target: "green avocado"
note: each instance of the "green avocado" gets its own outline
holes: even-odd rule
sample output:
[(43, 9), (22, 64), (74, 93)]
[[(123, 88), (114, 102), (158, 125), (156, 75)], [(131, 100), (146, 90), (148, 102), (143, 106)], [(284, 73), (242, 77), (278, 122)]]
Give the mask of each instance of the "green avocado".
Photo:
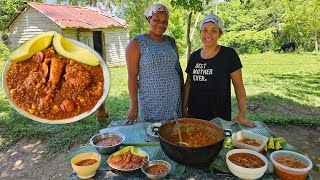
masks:
[(34, 54), (47, 48), (52, 44), (53, 35), (57, 32), (54, 31), (49, 31), (34, 36), (28, 40), (23, 44), (16, 49), (9, 55), (9, 59), (13, 62), (19, 62), (24, 61), (31, 58)]
[(93, 66), (95, 66), (99, 65), (99, 59), (93, 53), (86, 49), (78, 46), (62, 36), (61, 34), (57, 33), (55, 33), (53, 39), (53, 45), (56, 52), (61, 55), (75, 60), (79, 62)]

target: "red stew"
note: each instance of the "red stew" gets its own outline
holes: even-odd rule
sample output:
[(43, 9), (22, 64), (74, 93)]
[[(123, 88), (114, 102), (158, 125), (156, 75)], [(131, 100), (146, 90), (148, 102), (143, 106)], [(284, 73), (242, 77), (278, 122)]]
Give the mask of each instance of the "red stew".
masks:
[(100, 146), (114, 146), (120, 144), (122, 140), (122, 138), (118, 136), (110, 136), (112, 137), (108, 137), (98, 140), (95, 144), (95, 145)]
[(109, 162), (114, 168), (121, 169), (127, 169), (127, 170), (140, 168), (148, 159), (147, 157), (142, 157), (132, 154), (129, 150), (129, 152), (119, 155), (113, 156), (110, 157)]
[(93, 164), (97, 162), (97, 160), (95, 159), (86, 159), (81, 161), (75, 164), (78, 166), (88, 166)]
[(241, 137), (242, 138), (238, 138), (237, 141), (240, 142), (253, 146), (258, 147), (263, 143), (261, 142), (251, 138), (247, 138)]
[[(296, 158), (287, 156), (278, 156), (274, 158), (275, 161), (285, 166), (293, 168), (305, 168), (308, 166), (304, 162)], [(307, 178), (308, 172), (302, 173), (291, 173), (283, 169), (278, 168), (278, 167), (273, 165), (274, 170), (277, 176), (278, 176), (283, 180), (304, 180)]]
[(149, 174), (153, 174), (157, 175), (166, 173), (167, 171), (168, 173), (169, 168), (168, 170), (167, 166), (163, 165), (153, 165), (149, 167), (146, 169), (146, 172)]
[(265, 164), (265, 162), (257, 156), (249, 153), (235, 153), (231, 155), (228, 158), (231, 162), (239, 166), (246, 168), (260, 168), (264, 166)]
[(281, 164), (288, 167), (293, 168), (304, 168), (308, 167), (307, 164), (306, 164), (302, 161), (296, 158), (289, 156), (276, 156), (278, 157), (274, 157), (274, 160), (280, 164)]
[[(208, 145), (213, 144), (217, 142), (216, 138), (211, 134), (205, 132), (200, 128), (195, 128), (194, 131), (190, 132), (184, 132), (186, 131), (181, 132), (182, 141), (187, 143), (192, 147), (199, 147)], [(169, 142), (179, 145), (179, 138), (178, 133), (177, 131), (173, 131), (168, 138), (167, 138)]]
[(38, 117), (53, 120), (70, 118), (92, 109), (103, 94), (103, 83), (104, 85), (103, 71), (101, 65), (96, 66), (92, 66), (81, 63), (57, 54), (54, 50), (53, 46), (52, 46), (42, 51), (37, 53), (31, 59), (21, 62), (12, 64), (7, 73), (6, 78), (6, 82), (10, 93), (9, 93), (15, 104), (29, 113)]

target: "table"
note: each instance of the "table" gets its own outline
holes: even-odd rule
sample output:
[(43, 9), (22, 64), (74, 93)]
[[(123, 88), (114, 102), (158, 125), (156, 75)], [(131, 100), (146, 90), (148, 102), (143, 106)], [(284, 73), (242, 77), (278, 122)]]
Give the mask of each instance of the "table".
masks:
[[(161, 159), (168, 161), (171, 165), (172, 169), (167, 178), (170, 179), (225, 179), (232, 180), (239, 179), (231, 174), (225, 162), (225, 154), (232, 149), (223, 147), (218, 156), (210, 166), (210, 170), (206, 169), (198, 169), (179, 164), (173, 161), (165, 155), (160, 146), (140, 146), (139, 148), (145, 151), (149, 154), (150, 160)], [(112, 121), (107, 128), (100, 130), (100, 133), (111, 131), (116, 131), (124, 134), (126, 138), (124, 142), (125, 144), (144, 142), (146, 141), (146, 128), (152, 123), (144, 122), (139, 122), (133, 125), (124, 124), (124, 121)], [(129, 172), (124, 172), (112, 169), (107, 163), (108, 156), (102, 154), (102, 159), (101, 164), (96, 174), (92, 179), (147, 179), (140, 169)], [(233, 125), (230, 121), (226, 121), (220, 118), (214, 118), (212, 121), (223, 129), (228, 129), (235, 133), (241, 130), (246, 130), (263, 135), (267, 137), (271, 136), (276, 137), (264, 123), (260, 121), (256, 121), (256, 127), (252, 128), (243, 126), (238, 123)], [(65, 160), (69, 162), (77, 154), (85, 152), (97, 152), (93, 146), (88, 145), (81, 147), (77, 150), (66, 157)], [(260, 179), (267, 180), (272, 180), (279, 179), (273, 173), (272, 163), (268, 158), (269, 154), (267, 152), (266, 156), (269, 161), (268, 165), (268, 169), (264, 176)], [(74, 171), (66, 178), (69, 180), (79, 180), (77, 175)], [(294, 151), (298, 150), (287, 143), (283, 145), (283, 149)], [(307, 179), (311, 179), (310, 175)]]

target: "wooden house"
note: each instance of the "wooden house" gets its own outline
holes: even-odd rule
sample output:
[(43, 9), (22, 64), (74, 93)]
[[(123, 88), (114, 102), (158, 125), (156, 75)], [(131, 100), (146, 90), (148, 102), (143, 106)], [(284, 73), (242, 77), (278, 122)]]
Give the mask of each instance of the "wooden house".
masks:
[(123, 20), (102, 9), (75, 6), (59, 4), (49, 4), (33, 2), (27, 2), (23, 8), (17, 13), (5, 27), (9, 32), (10, 43), (12, 48), (15, 49), (31, 37), (42, 32), (54, 30), (61, 34), (65, 37), (77, 40), (88, 45), (97, 51), (109, 65), (114, 65), (125, 64), (125, 49), (128, 43), (129, 39), (128, 27), (127, 23)]

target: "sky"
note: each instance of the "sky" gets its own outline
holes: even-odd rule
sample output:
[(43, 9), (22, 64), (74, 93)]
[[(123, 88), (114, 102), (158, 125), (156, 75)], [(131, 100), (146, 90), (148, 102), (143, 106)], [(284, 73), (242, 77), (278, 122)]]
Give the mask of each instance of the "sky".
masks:
[(45, 2), (50, 4), (55, 2), (55, 0), (45, 0), (47, 1)]

